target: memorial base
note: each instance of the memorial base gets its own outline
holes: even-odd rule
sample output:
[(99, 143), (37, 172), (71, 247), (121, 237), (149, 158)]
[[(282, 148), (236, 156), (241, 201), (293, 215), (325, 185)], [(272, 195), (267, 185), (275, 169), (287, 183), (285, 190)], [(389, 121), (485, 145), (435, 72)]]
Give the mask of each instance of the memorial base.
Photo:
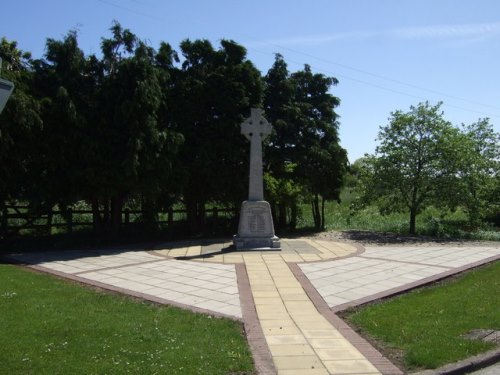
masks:
[(237, 250), (280, 250), (280, 243), (279, 238), (275, 236), (270, 204), (266, 201), (244, 201), (241, 207), (238, 234), (233, 237), (233, 244)]

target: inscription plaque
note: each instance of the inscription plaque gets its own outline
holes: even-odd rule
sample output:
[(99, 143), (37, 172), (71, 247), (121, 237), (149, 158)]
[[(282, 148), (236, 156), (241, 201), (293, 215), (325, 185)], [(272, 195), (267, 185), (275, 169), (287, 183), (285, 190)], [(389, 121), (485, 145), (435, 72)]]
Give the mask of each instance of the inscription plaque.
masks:
[(249, 215), (249, 224), (250, 232), (255, 233), (264, 233), (265, 231), (265, 223), (264, 214), (263, 210), (259, 209), (254, 209), (252, 210), (251, 211), (251, 215)]

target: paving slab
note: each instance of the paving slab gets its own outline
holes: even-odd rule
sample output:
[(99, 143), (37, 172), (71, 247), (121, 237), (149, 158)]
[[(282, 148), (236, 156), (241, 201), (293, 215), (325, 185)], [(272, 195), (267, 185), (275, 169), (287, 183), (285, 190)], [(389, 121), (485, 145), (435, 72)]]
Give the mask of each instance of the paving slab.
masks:
[(451, 245), (434, 245), (411, 246), (366, 246), (365, 251), (361, 254), (349, 258), (326, 261), (321, 263), (307, 263), (298, 265), (323, 298), (334, 311), (339, 311), (343, 309), (406, 290), (425, 283), (456, 273), (473, 266), (496, 259), (500, 259), (500, 246), (487, 245), (483, 246)]
[(335, 311), (423, 284), (477, 265), (500, 258), (500, 246), (453, 246), (439, 245), (405, 246), (368, 246), (364, 248), (358, 245), (307, 238), (282, 239), (282, 251), (231, 251), (231, 240), (170, 242), (157, 245), (152, 251), (104, 250), (13, 254), (11, 258), (35, 268), (87, 283), (156, 301), (243, 320), (258, 369), (262, 374), (401, 374), (401, 372), (336, 316)]
[[(169, 259), (143, 251), (119, 253), (103, 250), (88, 252), (49, 253), (23, 254), (13, 255), (12, 259), (31, 265), (36, 265), (46, 270), (74, 276), (80, 281), (88, 283), (99, 282), (100, 286), (109, 286), (136, 293), (146, 298), (150, 297), (164, 299), (175, 304), (194, 306), (203, 310), (207, 310), (238, 319), (242, 318), (236, 274), (233, 264), (212, 264), (196, 262), (188, 262)], [(81, 265), (92, 265), (87, 268)]]

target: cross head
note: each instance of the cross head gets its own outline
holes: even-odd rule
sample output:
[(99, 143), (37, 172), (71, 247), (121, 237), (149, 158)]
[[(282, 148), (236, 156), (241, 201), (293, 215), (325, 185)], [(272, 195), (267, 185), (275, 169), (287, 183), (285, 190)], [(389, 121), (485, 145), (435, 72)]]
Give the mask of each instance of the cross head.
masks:
[[(244, 121), (241, 125), (241, 132), (247, 139), (251, 141), (254, 136), (259, 136), (263, 140), (271, 133), (272, 127), (262, 115), (264, 110), (252, 108), (251, 111), (251, 116)], [(259, 139), (255, 141), (260, 141)]]

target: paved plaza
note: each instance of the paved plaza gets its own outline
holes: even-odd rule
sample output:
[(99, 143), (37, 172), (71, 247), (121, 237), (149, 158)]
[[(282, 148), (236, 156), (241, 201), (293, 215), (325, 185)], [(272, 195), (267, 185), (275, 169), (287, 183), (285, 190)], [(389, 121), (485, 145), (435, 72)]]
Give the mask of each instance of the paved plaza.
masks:
[(15, 254), (10, 258), (34, 268), (70, 279), (154, 301), (227, 317), (243, 321), (259, 374), (297, 375), (302, 374), (400, 374), (401, 372), (334, 314), (345, 308), (404, 291), (500, 258), (500, 244), (450, 245), (426, 244), (411, 246), (362, 246), (354, 244), (307, 238), (294, 239), (282, 239), (282, 251), (232, 251), (229, 241), (192, 241), (165, 243), (146, 250), (113, 249)]

